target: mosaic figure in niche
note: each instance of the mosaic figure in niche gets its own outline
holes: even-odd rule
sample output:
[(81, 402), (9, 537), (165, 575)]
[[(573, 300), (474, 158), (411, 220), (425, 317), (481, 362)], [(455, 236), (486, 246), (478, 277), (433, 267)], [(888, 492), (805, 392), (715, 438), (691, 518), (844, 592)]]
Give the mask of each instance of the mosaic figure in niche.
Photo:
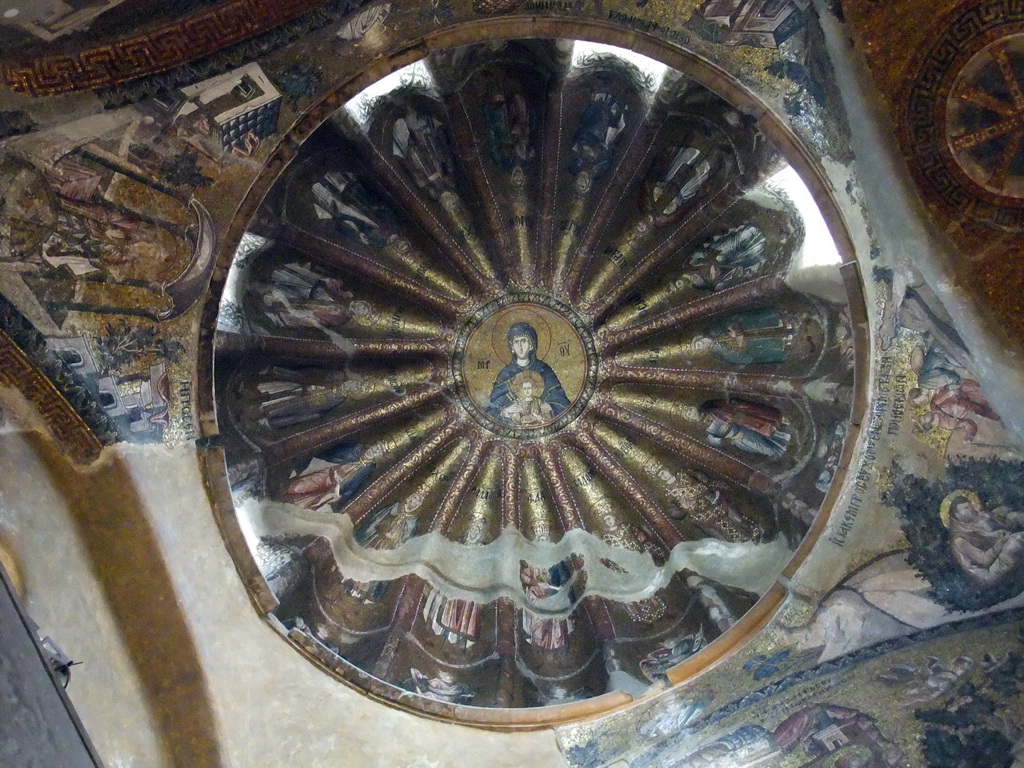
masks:
[(315, 456), (304, 469), (290, 479), (283, 493), (284, 500), (295, 505), (315, 510), (327, 507), (334, 512), (338, 512), (361, 491), (375, 471), (377, 461), (383, 453), (383, 446), (375, 445), (366, 448), (361, 444), (342, 444)]
[(435, 635), (442, 637), (450, 644), (470, 648), (480, 637), (482, 619), (483, 605), (474, 601), (447, 597), (437, 590), (432, 588), (424, 604), (422, 614), (423, 618), (430, 626)]
[(457, 683), (452, 675), (444, 670), (440, 670), (433, 679), (413, 666), (410, 670), (411, 678), (408, 682), (406, 687), (410, 690), (438, 701), (455, 704), (469, 704), (475, 696), (475, 690), (466, 683)]
[(732, 542), (745, 541), (760, 541), (764, 532), (757, 525), (737, 511), (723, 492), (711, 486), (710, 478), (699, 472), (682, 471), (674, 473), (663, 467), (657, 475), (668, 495), (678, 505), (666, 510), (670, 517), (677, 519), (687, 519), (721, 539)]
[(609, 90), (596, 90), (591, 93), (589, 102), (582, 115), (570, 148), (570, 172), (576, 176), (575, 189), (582, 194), (589, 190), (593, 182), (610, 169), (613, 160), (615, 146), (626, 125), (624, 105)]
[(484, 108), (484, 119), (486, 127), (486, 135), (485, 144), (488, 155), (494, 164), (502, 170), (508, 172), (530, 161), (535, 155), (535, 150), (531, 145), (530, 117), (526, 100), (520, 92), (516, 91), (508, 94), (503, 90), (496, 88), (489, 95)]
[(1024, 563), (1024, 513), (1004, 506), (987, 509), (974, 491), (958, 489), (946, 496), (940, 507), (940, 517), (948, 529), (953, 556), (957, 563), (969, 580), (980, 586), (993, 586), (1003, 581), (1007, 574), (1018, 571)]
[(661, 227), (676, 221), (689, 210), (697, 194), (710, 177), (712, 168), (708, 160), (701, 151), (693, 147), (671, 147), (661, 155), (652, 167), (641, 188), (640, 209), (652, 218), (655, 225)]
[[(441, 636), (450, 644), (463, 646), (468, 649), (479, 639), (481, 628), (483, 605), (474, 601), (457, 598), (449, 598), (432, 587), (425, 602), (422, 615), (436, 635)], [(483, 544), (486, 532), (487, 520), (482, 514), (475, 514), (471, 517), (465, 536), (465, 544), (476, 546)]]
[[(403, 545), (414, 535), (418, 522), (418, 514), (425, 497), (421, 491), (417, 490), (410, 493), (404, 500), (394, 502), (370, 515), (357, 526), (353, 536), (357, 545), (370, 549), (381, 550), (393, 550)], [(368, 582), (362, 582), (346, 579), (344, 585), (349, 594), (365, 603), (379, 602), (385, 595), (390, 582), (377, 580)]]
[[(576, 601), (576, 596), (572, 587), (574, 576), (569, 559), (560, 562), (549, 568), (532, 566), (524, 560), (520, 560), (520, 579), (527, 601), (532, 604), (542, 603), (545, 611), (568, 611)], [(522, 613), (522, 626), (527, 640), (530, 644), (543, 649), (552, 650), (567, 646), (574, 624), (572, 613), (560, 618), (547, 618), (536, 614), (525, 608)]]
[(716, 447), (732, 447), (745, 452), (773, 459), (781, 458), (785, 453), (792, 437), (792, 431), (781, 411), (771, 406), (738, 399), (734, 400), (715, 399), (707, 401), (699, 408), (684, 405), (682, 416), (687, 420), (703, 425), (708, 443)]
[(815, 341), (820, 335), (820, 325), (807, 313), (792, 314), (779, 312), (775, 307), (763, 307), (729, 316), (706, 333), (694, 338), (689, 345), (691, 352), (697, 354), (708, 354), (731, 365), (770, 364), (782, 363), (790, 359), (802, 359), (814, 354), (820, 347)]
[(424, 500), (424, 495), (422, 491), (417, 490), (412, 492), (403, 501), (396, 501), (372, 514), (363, 521), (354, 532), (354, 540), (361, 546), (373, 549), (394, 549), (405, 543), (415, 531), (417, 520), (417, 513)]
[(511, 326), (506, 335), (508, 347), (513, 359), (499, 373), (492, 386), (487, 411), (494, 418), (505, 423), (520, 426), (532, 426), (548, 423), (551, 419), (556, 418), (569, 407), (570, 402), (557, 375), (549, 365), (536, 357), (538, 342), (537, 332), (531, 324), (519, 321)]
[(371, 192), (350, 172), (333, 171), (325, 173), (322, 180), (312, 185), (315, 214), (322, 220), (331, 219), (339, 234), (347, 239), (363, 245), (381, 248), (387, 244), (387, 238), (383, 228), (393, 220), (391, 212), (382, 200)]
[(346, 371), (325, 371), (318, 369), (293, 369), (280, 366), (273, 366), (261, 372), (256, 386), (257, 402), (246, 409), (248, 417), (266, 429), (279, 430), (317, 420), (350, 398), (358, 398), (366, 394), (366, 385), (362, 379), (350, 377)]
[[(601, 522), (601, 526), (604, 530), (602, 537), (604, 541), (614, 547), (620, 547), (635, 552), (648, 552), (658, 560), (664, 557), (665, 553), (648, 531), (620, 520), (611, 500), (603, 497), (594, 503), (593, 512)], [(668, 607), (659, 595), (622, 604), (631, 620), (641, 624), (651, 624), (664, 616)], [(620, 565), (607, 558), (598, 558), (602, 565), (614, 572), (624, 572)]]
[(767, 258), (766, 248), (767, 240), (762, 231), (753, 225), (749, 224), (736, 227), (724, 233), (714, 236), (690, 255), (690, 265), (696, 269), (682, 276), (689, 281), (694, 289), (716, 292), (740, 283), (753, 277), (761, 270)]
[(354, 295), (345, 289), (341, 280), (323, 277), (312, 270), (308, 264), (288, 264), (273, 270), (266, 288), (261, 292), (265, 315), (273, 325), (289, 328), (311, 328), (318, 329), (339, 328), (351, 320), (350, 304)]
[(404, 165), (417, 187), (426, 191), (437, 200), (450, 185), (452, 170), (446, 149), (447, 141), (442, 124), (436, 119), (415, 109), (410, 109), (394, 123), (392, 130), (392, 154), (404, 160)]

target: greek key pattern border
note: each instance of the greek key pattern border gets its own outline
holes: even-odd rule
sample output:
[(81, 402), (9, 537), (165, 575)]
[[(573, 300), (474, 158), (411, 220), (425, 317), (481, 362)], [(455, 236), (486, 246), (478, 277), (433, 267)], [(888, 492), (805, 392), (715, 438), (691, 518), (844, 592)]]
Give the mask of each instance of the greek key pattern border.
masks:
[(46, 56), (20, 61), (0, 61), (0, 81), (15, 91), (35, 95), (49, 95), (77, 90), (101, 88), (167, 69), (210, 54), (289, 21), (324, 4), (325, 0), (231, 0), (218, 6), (111, 44), (93, 47), (69, 54)]
[(921, 185), (932, 191), (942, 203), (987, 225), (1006, 230), (1024, 230), (1024, 209), (1014, 205), (1001, 204), (998, 197), (962, 177), (946, 147), (943, 126), (946, 98), (954, 77), (971, 56), (985, 46), (1005, 36), (1024, 31), (1024, 0), (988, 0), (966, 10), (948, 26), (922, 60), (902, 103), (900, 134), (906, 148), (911, 169)]
[(92, 462), (99, 454), (103, 446), (85, 422), (51, 382), (7, 333), (0, 329), (0, 383), (18, 389), (41, 415), (55, 440), (64, 452), (73, 462), (81, 464)]

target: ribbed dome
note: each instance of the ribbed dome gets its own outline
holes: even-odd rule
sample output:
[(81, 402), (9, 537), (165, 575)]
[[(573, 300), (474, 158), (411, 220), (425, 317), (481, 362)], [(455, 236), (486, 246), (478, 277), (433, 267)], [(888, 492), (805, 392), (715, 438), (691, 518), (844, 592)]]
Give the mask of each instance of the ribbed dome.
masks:
[(251, 222), (233, 266), (220, 313), (216, 360), (218, 415), (237, 514), (292, 639), (339, 674), (377, 695), (435, 713), (439, 706), (530, 707), (584, 699), (615, 689), (637, 694), (733, 626), (777, 579), (814, 520), (841, 462), (853, 400), (853, 338), (838, 257), (801, 182), (755, 120), (686, 76), (635, 55), (582, 43), (535, 40), (452, 49), (405, 68), (349, 102), (302, 146)]

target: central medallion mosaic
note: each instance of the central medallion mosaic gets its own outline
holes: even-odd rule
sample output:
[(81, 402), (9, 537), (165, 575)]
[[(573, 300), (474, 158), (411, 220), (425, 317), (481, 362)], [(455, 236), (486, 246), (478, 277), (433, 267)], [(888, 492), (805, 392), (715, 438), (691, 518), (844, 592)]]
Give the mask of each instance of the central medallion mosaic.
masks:
[(595, 389), (598, 365), (592, 337), (583, 318), (565, 304), (542, 294), (514, 293), (481, 307), (464, 324), (453, 353), (453, 371), (461, 403), (479, 424), (498, 435), (523, 438), (538, 437), (556, 432), (579, 416)]

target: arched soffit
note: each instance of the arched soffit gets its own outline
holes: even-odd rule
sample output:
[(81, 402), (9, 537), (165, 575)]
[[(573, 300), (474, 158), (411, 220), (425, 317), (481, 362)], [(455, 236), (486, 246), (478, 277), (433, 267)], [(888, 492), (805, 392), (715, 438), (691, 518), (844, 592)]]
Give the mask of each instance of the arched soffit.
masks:
[(702, 83), (725, 75), (705, 72), (702, 79), (644, 56), (582, 41), (540, 38), (440, 47), (349, 98), (338, 99), (328, 120), (285, 145), (292, 160), (257, 189), (236, 223), (237, 250), (219, 301), (215, 351), (217, 425), (227, 467), (210, 471), (239, 569), (267, 583), (255, 597), (291, 641), (325, 668), (368, 694), (421, 713), (496, 727), (529, 727), (574, 719), (622, 705), (655, 683), (678, 681), (698, 672), (753, 634), (780, 600), (779, 576), (791, 574), (813, 543), (836, 494), (859, 421), (863, 303), (845, 239), (828, 235), (839, 219), (826, 198), (812, 196), (794, 167), (809, 168), (793, 139), (747, 95), (739, 107)]

